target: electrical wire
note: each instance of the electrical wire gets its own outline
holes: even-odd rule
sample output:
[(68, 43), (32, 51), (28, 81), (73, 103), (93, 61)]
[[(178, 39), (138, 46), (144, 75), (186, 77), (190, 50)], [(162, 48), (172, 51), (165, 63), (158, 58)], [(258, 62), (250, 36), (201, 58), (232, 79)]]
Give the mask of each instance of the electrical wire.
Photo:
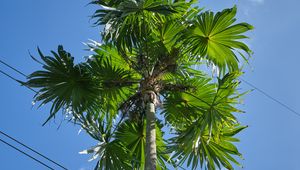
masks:
[(18, 80), (7, 73), (1, 70), (0, 69), (0, 73), (1, 73), (13, 80), (19, 83), (22, 83), (20, 82), (22, 81)]
[(287, 105), (275, 98), (270, 95), (256, 86), (245, 80), (241, 78), (239, 79), (245, 83), (258, 91), (264, 95), (278, 104), (285, 108), (291, 112), (295, 114), (295, 115), (300, 117), (300, 113), (299, 113)]
[(23, 76), (27, 78), (27, 75), (23, 73), (17, 69), (8, 64), (2, 60), (0, 58), (0, 62), (6, 66), (10, 68)]
[(44, 156), (44, 155), (28, 146), (14, 138), (6, 133), (4, 133), (4, 132), (0, 130), (0, 134), (1, 134), (5, 136), (19, 144), (26, 148), (42, 157), (51, 162), (55, 164), (65, 170), (67, 170), (67, 168), (66, 168), (60, 164), (54, 161), (48, 157)]
[(44, 166), (48, 168), (49, 169), (54, 170), (54, 169), (46, 164), (35, 158), (23, 151), (12, 145), (5, 141), (1, 139), (0, 138), (0, 142), (1, 142), (7, 145), (23, 154), (39, 163)]
[[(37, 151), (21, 142), (0, 130), (0, 134), (2, 134), (7, 137), (21, 145), (26, 148), (40, 156), (51, 162), (65, 170), (68, 170), (64, 166), (56, 162)], [(17, 79), (5, 72), (1, 70), (0, 69), (0, 73), (1, 73), (20, 84), (23, 85), (32, 91), (36, 93), (38, 93), (39, 92), (26, 85), (21, 81)], [(27, 75), (26, 75), (17, 69), (0, 59), (0, 63), (1, 63), (15, 71), (21, 75), (27, 78)], [(42, 163), (38, 160), (18, 149), (6, 142), (2, 140), (0, 141), (8, 145), (22, 153), (39, 162), (40, 163)], [(45, 166), (51, 169), (53, 169), (52, 168), (48, 166), (43, 163), (42, 164)]]
[(1, 73), (11, 79), (24, 86), (30, 90), (36, 93), (38, 93), (38, 91), (37, 91), (23, 83), (23, 82), (13, 77), (7, 73), (3, 71), (0, 69), (0, 73)]

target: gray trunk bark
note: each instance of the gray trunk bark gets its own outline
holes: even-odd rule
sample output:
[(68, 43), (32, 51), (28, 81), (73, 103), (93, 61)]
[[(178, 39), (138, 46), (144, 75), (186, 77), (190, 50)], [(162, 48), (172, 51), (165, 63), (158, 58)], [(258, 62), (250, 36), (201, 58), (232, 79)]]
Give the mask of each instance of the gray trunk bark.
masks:
[(156, 147), (156, 137), (155, 118), (155, 105), (152, 100), (147, 102), (146, 111), (146, 125), (147, 123), (146, 130), (146, 152), (145, 169), (148, 170), (156, 170), (156, 162), (157, 158)]

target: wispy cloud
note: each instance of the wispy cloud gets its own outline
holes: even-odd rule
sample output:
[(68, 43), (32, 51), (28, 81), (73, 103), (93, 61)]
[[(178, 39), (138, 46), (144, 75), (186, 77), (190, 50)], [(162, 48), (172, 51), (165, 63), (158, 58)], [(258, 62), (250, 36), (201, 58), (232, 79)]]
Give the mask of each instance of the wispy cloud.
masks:
[(264, 4), (265, 0), (248, 0), (256, 4)]
[(263, 6), (265, 4), (266, 0), (246, 0), (248, 1), (243, 1), (245, 2), (241, 3), (241, 8), (244, 15), (248, 17), (252, 14), (250, 13), (254, 14), (252, 13), (257, 10), (256, 8)]

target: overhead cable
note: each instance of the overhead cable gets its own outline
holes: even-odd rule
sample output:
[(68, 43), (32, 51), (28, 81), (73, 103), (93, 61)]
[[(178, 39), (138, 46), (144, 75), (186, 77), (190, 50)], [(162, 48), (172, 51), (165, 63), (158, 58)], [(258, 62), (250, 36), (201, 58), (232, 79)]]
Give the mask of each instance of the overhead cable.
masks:
[(245, 80), (241, 78), (239, 79), (244, 82), (248, 85), (255, 89), (267, 97), (275, 102), (288, 110), (297, 116), (299, 116), (300, 118), (300, 113), (299, 113), (287, 105), (275, 98), (270, 95), (256, 86)]
[(0, 142), (1, 142), (7, 145), (23, 154), (39, 163), (40, 164), (46, 167), (51, 170), (55, 170), (53, 168), (44, 163), (30, 155), (14, 146), (11, 144), (10, 144), (7, 142), (1, 139), (0, 138)]
[(0, 134), (4, 135), (5, 136), (19, 144), (26, 148), (42, 157), (58, 166), (62, 168), (63, 169), (67, 170), (67, 168), (66, 168), (60, 164), (54, 161), (48, 157), (44, 155), (30, 147), (19, 141), (6, 133), (4, 133), (4, 132), (0, 130)]

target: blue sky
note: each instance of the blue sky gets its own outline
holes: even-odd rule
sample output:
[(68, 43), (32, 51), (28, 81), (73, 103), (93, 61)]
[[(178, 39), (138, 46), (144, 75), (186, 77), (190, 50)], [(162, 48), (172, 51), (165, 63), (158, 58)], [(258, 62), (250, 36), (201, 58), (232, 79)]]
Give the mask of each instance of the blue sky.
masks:
[[(255, 26), (255, 30), (248, 35), (252, 38), (247, 42), (254, 52), (253, 57), (250, 62), (252, 66), (246, 68), (243, 78), (289, 106), (299, 112), (300, 81), (298, 71), (300, 61), (299, 52), (300, 27), (299, 0), (279, 0), (275, 1), (265, 0), (202, 0), (199, 5), (215, 11), (238, 4), (238, 21), (245, 21)], [(57, 45), (61, 44), (76, 57), (76, 61), (82, 61), (87, 52), (82, 49), (86, 48), (81, 42), (86, 42), (90, 39), (100, 40), (99, 28), (92, 27), (88, 17), (93, 13), (94, 7), (85, 5), (89, 2), (85, 0), (54, 0), (50, 1), (32, 0), (13, 1), (9, 0), (0, 0), (0, 59), (5, 61), (28, 74), (39, 68), (38, 64), (31, 60), (28, 54), (28, 50), (35, 55), (37, 45), (47, 54), (50, 50), (56, 50)], [(57, 129), (61, 122), (61, 117), (45, 126), (40, 126), (49, 114), (48, 106), (40, 109), (32, 108), (31, 104), (34, 93), (0, 74), (0, 104), (1, 108), (0, 129), (66, 166), (70, 169), (78, 170), (91, 169), (96, 162), (87, 162), (89, 156), (79, 155), (78, 152), (97, 143), (83, 133), (78, 135), (79, 127), (63, 121), (61, 127)], [(300, 118), (257, 91), (253, 91), (245, 97), (244, 104), (239, 107), (247, 112), (239, 116), (240, 121), (250, 127), (239, 135), (241, 142), (237, 144), (245, 159), (240, 161), (246, 170), (279, 170), (283, 169), (296, 170), (300, 168), (299, 154), (300, 150)], [(10, 170), (23, 169), (43, 169), (43, 167), (25, 156), (0, 143), (0, 169)], [(0, 69), (10, 73), (14, 76), (24, 80), (22, 77), (0, 65)], [(253, 89), (242, 82), (242, 90)]]

